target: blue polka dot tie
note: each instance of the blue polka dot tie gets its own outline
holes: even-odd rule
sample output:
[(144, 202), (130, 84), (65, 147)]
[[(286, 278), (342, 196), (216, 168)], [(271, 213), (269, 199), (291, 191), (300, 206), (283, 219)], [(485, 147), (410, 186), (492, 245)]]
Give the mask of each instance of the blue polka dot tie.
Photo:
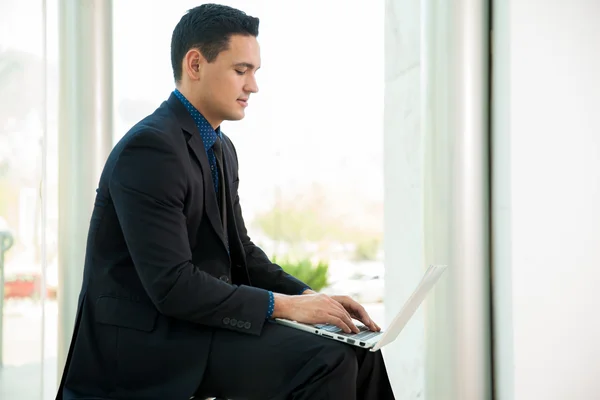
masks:
[(221, 135), (219, 127), (216, 132), (204, 117), (183, 95), (179, 90), (175, 89), (174, 94), (184, 105), (192, 117), (200, 133), (208, 158), (215, 191), (218, 195), (219, 183), (219, 173), (216, 159), (213, 147), (218, 137)]

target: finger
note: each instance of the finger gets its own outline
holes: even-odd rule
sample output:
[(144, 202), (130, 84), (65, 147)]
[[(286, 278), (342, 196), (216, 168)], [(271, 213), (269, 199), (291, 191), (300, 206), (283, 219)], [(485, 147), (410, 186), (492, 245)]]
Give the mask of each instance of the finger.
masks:
[(380, 329), (376, 323), (369, 317), (369, 322), (367, 326), (368, 326), (370, 330), (375, 331), (379, 331)]
[(366, 311), (363, 306), (357, 303), (352, 306), (354, 306), (354, 310), (358, 318), (362, 323), (370, 329), (373, 330), (375, 329), (375, 325)]
[(347, 312), (344, 306), (339, 302), (331, 298), (328, 299), (330, 305), (341, 311), (346, 312)]
[(357, 333), (361, 331), (356, 327), (356, 326), (354, 322), (353, 317), (347, 310), (344, 310), (344, 314), (348, 320), (353, 325), (350, 327), (354, 327), (356, 329), (355, 332)]
[(351, 329), (355, 333), (359, 333), (360, 331), (356, 326), (352, 320), (352, 317), (347, 308), (349, 303), (345, 300), (352, 300), (349, 298), (343, 298), (343, 301), (336, 297), (337, 298), (327, 297), (330, 303), (339, 313), (335, 315), (339, 318), (342, 318)]
[(352, 319), (352, 315), (349, 312), (344, 306), (344, 305), (333, 299), (331, 299), (331, 305), (335, 307), (340, 312), (346, 315), (350, 320)]
[(376, 330), (376, 326), (362, 305), (351, 298), (347, 296), (346, 302), (347, 300), (347, 308), (349, 309), (352, 316), (360, 321), (367, 327), (374, 332)]
[(349, 314), (345, 311), (342, 313), (340, 313), (335, 316), (341, 319), (342, 319), (345, 324), (350, 328), (352, 332), (357, 333), (361, 332), (360, 331), (353, 322), (352, 319)]
[(332, 324), (340, 328), (346, 333), (351, 333), (352, 331), (350, 328), (342, 319), (332, 315), (331, 314), (327, 320), (327, 323)]
[(374, 322), (376, 321), (371, 320), (371, 324), (369, 325), (369, 329), (373, 331), (377, 331), (377, 332), (381, 330), (381, 328)]
[(381, 331), (381, 327), (380, 327), (376, 324), (375, 323), (376, 331), (380, 332), (378, 331)]

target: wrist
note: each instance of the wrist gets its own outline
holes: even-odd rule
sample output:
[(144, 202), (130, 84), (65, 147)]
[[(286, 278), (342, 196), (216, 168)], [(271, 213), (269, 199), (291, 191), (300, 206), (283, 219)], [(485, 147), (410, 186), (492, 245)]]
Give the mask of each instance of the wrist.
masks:
[(305, 290), (301, 293), (301, 295), (316, 294), (318, 293), (310, 289), (307, 289)]
[(272, 315), (272, 318), (284, 318), (287, 314), (289, 307), (290, 296), (278, 293), (273, 293), (274, 297), (274, 307)]

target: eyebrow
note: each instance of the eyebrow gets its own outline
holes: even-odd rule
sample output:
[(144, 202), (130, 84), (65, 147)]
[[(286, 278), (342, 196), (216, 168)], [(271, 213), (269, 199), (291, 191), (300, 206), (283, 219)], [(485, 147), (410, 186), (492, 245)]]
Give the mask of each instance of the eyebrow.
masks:
[(240, 63), (236, 63), (232, 66), (237, 67), (243, 67), (251, 69), (256, 69), (256, 70), (260, 69), (260, 65), (259, 67), (255, 67), (255, 65), (251, 63), (245, 62), (238, 62)]

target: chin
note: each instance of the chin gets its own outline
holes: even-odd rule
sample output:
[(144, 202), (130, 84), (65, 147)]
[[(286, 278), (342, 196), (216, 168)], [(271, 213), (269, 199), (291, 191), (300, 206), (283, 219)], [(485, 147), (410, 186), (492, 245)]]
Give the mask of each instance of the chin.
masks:
[(229, 114), (226, 118), (223, 119), (227, 120), (232, 121), (237, 121), (242, 120), (245, 116), (245, 112), (243, 111), (235, 113), (233, 113)]

